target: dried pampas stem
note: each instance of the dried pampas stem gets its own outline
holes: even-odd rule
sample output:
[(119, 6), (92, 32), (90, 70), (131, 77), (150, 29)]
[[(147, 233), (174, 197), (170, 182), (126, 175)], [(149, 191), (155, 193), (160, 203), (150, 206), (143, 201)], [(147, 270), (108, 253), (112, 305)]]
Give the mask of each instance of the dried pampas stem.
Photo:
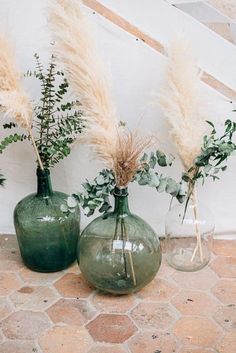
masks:
[(32, 130), (30, 130), (29, 133), (32, 144), (37, 158), (40, 168), (43, 172), (44, 168), (44, 165), (43, 167), (42, 161), (39, 154), (38, 149), (36, 145), (36, 143), (34, 137), (32, 133)]
[[(207, 101), (204, 96), (201, 86), (201, 72), (200, 72), (188, 41), (182, 37), (178, 37), (173, 42), (168, 51), (168, 63), (166, 77), (166, 87), (162, 92), (159, 100), (170, 127), (170, 134), (172, 141), (176, 147), (179, 156), (182, 162), (186, 172), (194, 165), (195, 160), (200, 153), (203, 138), (207, 131), (207, 125), (205, 122), (209, 117), (209, 111)], [(199, 248), (201, 263), (203, 260), (201, 235), (199, 227), (196, 194), (196, 190), (191, 190), (194, 206), (195, 228), (197, 240), (197, 246), (192, 255), (191, 262), (193, 261)]]
[(39, 164), (41, 169), (44, 170), (32, 132), (32, 125), (33, 109), (30, 100), (27, 95), (23, 88), (21, 81), (21, 76), (18, 70), (15, 61), (15, 57), (14, 52), (9, 43), (3, 36), (0, 36), (0, 112), (4, 112), (8, 116), (13, 117), (19, 126), (27, 130), (31, 139), (37, 158)]
[(97, 53), (97, 49), (93, 38), (91, 25), (84, 14), (82, 8), (82, 2), (79, 0), (51, 0), (51, 5), (49, 11), (49, 21), (55, 41), (55, 48), (58, 58), (63, 64), (69, 81), (74, 90), (77, 98), (81, 104), (80, 108), (83, 112), (86, 121), (87, 129), (85, 136), (85, 141), (89, 144), (95, 155), (103, 161), (104, 161), (107, 167), (112, 168), (113, 162), (113, 156), (115, 152), (118, 124), (116, 116), (113, 101), (110, 93), (111, 89), (105, 74), (103, 65)]
[(194, 210), (195, 225), (197, 241), (197, 244), (194, 250), (191, 260), (192, 263), (199, 249), (200, 255), (200, 259), (202, 263), (203, 261), (203, 254), (202, 245), (201, 234), (199, 226), (199, 218), (197, 204), (197, 194), (196, 187), (195, 187), (192, 193), (193, 206)]
[(188, 41), (182, 37), (177, 37), (172, 43), (168, 51), (168, 62), (166, 74), (166, 86), (163, 90), (160, 95), (159, 101), (170, 127), (169, 133), (173, 143), (176, 147), (177, 151), (186, 171), (193, 165), (195, 159), (201, 150), (202, 139), (206, 132), (207, 126), (205, 122), (209, 117), (207, 110), (208, 103), (203, 93), (201, 85), (201, 73), (198, 68), (197, 64)]
[(126, 186), (133, 178), (139, 165), (139, 160), (144, 150), (150, 146), (152, 139), (138, 136), (137, 132), (131, 133), (125, 128), (119, 126), (119, 121), (116, 115), (113, 101), (110, 93), (111, 89), (100, 58), (97, 53), (97, 48), (93, 37), (91, 25), (82, 10), (82, 2), (79, 0), (51, 0), (51, 5), (49, 11), (49, 21), (55, 41), (55, 48), (58, 58), (63, 64), (69, 81), (74, 90), (75, 95), (81, 104), (80, 109), (82, 110), (86, 120), (87, 129), (84, 139), (98, 158), (104, 162), (106, 166), (114, 171), (116, 178), (117, 186), (122, 187)]

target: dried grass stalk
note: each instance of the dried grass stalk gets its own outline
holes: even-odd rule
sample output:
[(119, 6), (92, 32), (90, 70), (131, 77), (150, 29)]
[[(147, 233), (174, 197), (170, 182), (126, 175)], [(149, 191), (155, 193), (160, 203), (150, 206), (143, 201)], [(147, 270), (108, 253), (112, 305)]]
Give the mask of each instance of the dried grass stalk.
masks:
[(85, 140), (90, 146), (97, 157), (104, 162), (106, 166), (114, 171), (116, 178), (117, 186), (126, 186), (133, 178), (139, 166), (139, 159), (146, 148), (149, 147), (152, 139), (139, 137), (137, 133), (132, 133), (124, 129), (119, 127), (119, 122), (116, 115), (113, 101), (110, 94), (111, 90), (108, 80), (104, 72), (104, 68), (98, 53), (92, 34), (93, 30), (82, 10), (82, 4), (80, 0), (51, 0), (51, 4), (49, 14), (49, 21), (55, 41), (55, 45), (57, 56), (64, 66), (68, 79), (74, 90), (76, 97), (81, 104), (81, 108), (87, 122), (87, 132), (85, 136)]
[(97, 53), (97, 49), (92, 34), (93, 30), (82, 10), (82, 4), (80, 0), (52, 0), (49, 15), (49, 21), (56, 44), (55, 48), (58, 58), (64, 65), (68, 79), (73, 88), (77, 98), (80, 102), (83, 113), (87, 122), (87, 132), (86, 139), (96, 154), (111, 167), (111, 153), (114, 153), (118, 125), (110, 92), (111, 90), (107, 80), (101, 60)]
[(172, 141), (175, 145), (180, 158), (187, 171), (193, 164), (195, 159), (199, 154), (201, 150), (202, 140), (206, 132), (207, 126), (205, 122), (207, 119), (207, 102), (201, 87), (201, 73), (198, 68), (197, 64), (188, 41), (182, 37), (177, 37), (172, 43), (168, 52), (168, 64), (166, 74), (166, 88), (164, 88), (160, 96), (160, 104), (168, 121), (170, 127), (169, 131)]
[(141, 136), (137, 131), (133, 133), (126, 130), (122, 131), (118, 133), (117, 143), (114, 158), (114, 163), (113, 168), (116, 178), (117, 186), (123, 187), (128, 185), (128, 184), (133, 178), (138, 169), (140, 169), (141, 165), (140, 159), (144, 152), (154, 143), (154, 139), (150, 136), (145, 137)]
[(32, 122), (33, 110), (31, 105), (30, 100), (24, 90), (21, 83), (21, 76), (18, 70), (16, 65), (14, 52), (9, 43), (4, 37), (0, 36), (0, 111), (5, 113), (15, 119), (18, 125), (30, 131)]
[(0, 112), (4, 113), (8, 116), (13, 117), (19, 126), (27, 130), (31, 139), (40, 167), (43, 171), (43, 165), (37, 148), (35, 142), (32, 132), (32, 125), (33, 109), (29, 98), (24, 89), (22, 85), (21, 79), (21, 75), (17, 68), (14, 52), (12, 48), (6, 38), (0, 35)]

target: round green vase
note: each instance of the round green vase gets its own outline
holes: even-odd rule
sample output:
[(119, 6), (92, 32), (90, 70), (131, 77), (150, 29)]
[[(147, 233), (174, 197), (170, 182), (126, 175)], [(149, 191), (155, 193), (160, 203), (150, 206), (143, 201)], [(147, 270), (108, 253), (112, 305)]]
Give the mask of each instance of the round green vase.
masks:
[(153, 229), (143, 220), (130, 212), (128, 204), (128, 195), (127, 188), (120, 189), (116, 187), (115, 192), (115, 207), (113, 211), (95, 219), (85, 228), (80, 237), (78, 253), (80, 269), (87, 280), (95, 287), (105, 292), (116, 294), (126, 294), (138, 291), (149, 283), (155, 276), (161, 264), (161, 251), (159, 239)]
[(62, 270), (66, 268), (76, 260), (76, 249), (80, 232), (80, 212), (79, 207), (75, 207), (74, 212), (63, 212), (62, 205), (65, 205), (68, 195), (64, 193), (52, 190), (49, 170), (43, 170), (38, 169), (37, 173), (38, 189), (37, 193), (28, 195), (16, 205), (14, 212), (14, 224), (21, 254), (24, 264), (29, 268), (35, 271), (42, 272), (54, 272)]

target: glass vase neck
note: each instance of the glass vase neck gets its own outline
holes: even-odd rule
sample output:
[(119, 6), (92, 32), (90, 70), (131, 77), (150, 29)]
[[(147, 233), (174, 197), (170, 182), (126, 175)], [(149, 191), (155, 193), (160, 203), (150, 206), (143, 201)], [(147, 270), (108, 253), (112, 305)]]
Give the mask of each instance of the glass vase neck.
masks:
[(127, 187), (123, 188), (115, 187), (114, 193), (115, 201), (114, 213), (115, 213), (120, 216), (128, 214), (130, 214), (129, 206), (128, 201), (128, 189)]
[(41, 170), (39, 167), (37, 170), (37, 195), (40, 196), (47, 197), (52, 195), (53, 193), (51, 182), (50, 173), (51, 172), (47, 169)]

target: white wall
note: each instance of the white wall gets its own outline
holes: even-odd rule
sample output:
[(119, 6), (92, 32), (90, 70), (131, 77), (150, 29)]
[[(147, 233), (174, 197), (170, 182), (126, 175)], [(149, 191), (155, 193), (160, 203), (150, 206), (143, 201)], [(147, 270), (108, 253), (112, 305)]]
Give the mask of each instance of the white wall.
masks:
[[(114, 95), (121, 120), (127, 121), (130, 127), (135, 127), (138, 122), (145, 131), (155, 131), (162, 142), (163, 147), (168, 151), (173, 151), (173, 147), (168, 141), (164, 118), (158, 106), (153, 103), (155, 99), (152, 93), (157, 91), (162, 82), (166, 61), (164, 57), (146, 45), (129, 34), (88, 9), (88, 14), (95, 23), (99, 47), (113, 81)], [(144, 31), (167, 45), (174, 31), (184, 31), (189, 37), (198, 56), (202, 68), (232, 88), (236, 89), (236, 50), (235, 46), (221, 38), (199, 23), (179, 10), (170, 6), (167, 2), (160, 0), (148, 0), (144, 2), (133, 0), (102, 0), (101, 3), (110, 7)], [(0, 0), (0, 21), (7, 29), (7, 33), (14, 38), (17, 54), (17, 58), (23, 71), (33, 67), (33, 53), (38, 52), (46, 63), (50, 39), (46, 23), (46, 0)], [(7, 151), (1, 156), (1, 169), (7, 178), (6, 188), (0, 190), (1, 195), (0, 212), (0, 232), (10, 233), (14, 231), (12, 221), (12, 214), (15, 204), (26, 195), (35, 190), (35, 169), (34, 156), (30, 145), (18, 143), (9, 147)], [(228, 235), (236, 232), (236, 192), (235, 183), (236, 159), (232, 158), (229, 170), (222, 175), (221, 181), (216, 183), (210, 182), (199, 188), (200, 196), (211, 208), (216, 218), (216, 231)], [(68, 193), (80, 190), (80, 184), (86, 178), (92, 178), (102, 166), (92, 160), (86, 147), (77, 145), (69, 157), (52, 171), (52, 175), (54, 188)], [(164, 231), (163, 222), (165, 213), (169, 204), (169, 196), (162, 194), (157, 194), (153, 190), (132, 185), (130, 189), (131, 209), (149, 222), (157, 231), (161, 235)], [(225, 98), (206, 87), (206, 94), (216, 101), (218, 116), (222, 121), (229, 116), (232, 108)], [(170, 171), (162, 170), (178, 178), (181, 172), (180, 162), (176, 161), (175, 168)], [(27, 86), (34, 99), (39, 95), (36, 86), (31, 84)], [(83, 218), (83, 225), (89, 221)]]

